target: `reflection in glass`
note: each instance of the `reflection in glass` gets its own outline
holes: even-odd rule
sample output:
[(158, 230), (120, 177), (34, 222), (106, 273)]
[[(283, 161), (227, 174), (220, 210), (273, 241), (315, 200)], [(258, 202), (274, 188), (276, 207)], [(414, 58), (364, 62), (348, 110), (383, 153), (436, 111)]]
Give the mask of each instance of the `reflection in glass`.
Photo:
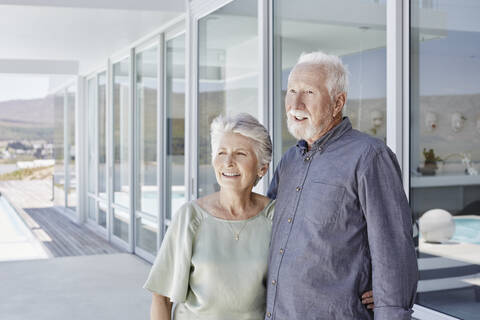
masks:
[(156, 46), (136, 54), (136, 133), (135, 137), (136, 141), (136, 150), (135, 154), (137, 170), (136, 171), (136, 185), (137, 189), (136, 198), (136, 211), (135, 215), (136, 237), (136, 246), (137, 246), (153, 254), (156, 253), (158, 226), (158, 178), (157, 171), (158, 165), (157, 161), (158, 157), (157, 152), (157, 115), (158, 105), (157, 101), (158, 95), (158, 47)]
[[(362, 1), (350, 0), (339, 2), (332, 1), (302, 0), (296, 1), (280, 0), (274, 2), (274, 128), (275, 142), (274, 163), (278, 162), (285, 151), (296, 143), (295, 138), (289, 134), (286, 124), (286, 118), (284, 108), (284, 98), (289, 74), (302, 52), (310, 52), (320, 50), (328, 54), (339, 55), (350, 71), (350, 81), (347, 104), (344, 109), (344, 115), (349, 117), (354, 128), (385, 140), (386, 94), (386, 1)], [(343, 10), (349, 7), (348, 14)], [(339, 11), (343, 14), (331, 14)]]
[(137, 171), (137, 183), (138, 187), (137, 200), (137, 210), (156, 215), (158, 211), (157, 163), (157, 97), (158, 77), (157, 73), (158, 61), (158, 48), (155, 47), (136, 54), (136, 111), (137, 115), (136, 136), (136, 160), (139, 167)]
[(129, 226), (130, 220), (129, 222), (130, 217), (129, 213), (122, 210), (116, 209), (112, 209), (113, 213), (113, 234), (124, 241), (127, 242), (129, 241)]
[(101, 227), (106, 228), (107, 216), (107, 205), (106, 203), (102, 201), (98, 201), (98, 220), (97, 222)]
[(61, 206), (65, 206), (65, 194), (64, 190), (65, 184), (64, 150), (64, 119), (65, 97), (64, 90), (62, 90), (54, 95), (54, 152), (55, 162), (53, 180), (54, 188), (53, 186), (54, 194), (53, 196), (55, 205)]
[(421, 232), (418, 238), (420, 277), (417, 303), (462, 319), (477, 319), (480, 312), (480, 178), (480, 101), (480, 19), (480, 2), (468, 0), (440, 0), (433, 2), (413, 0), (411, 4), (411, 51), (410, 126), (411, 130), (410, 157), (410, 201)]
[(232, 2), (211, 14), (199, 20), (198, 29), (199, 52), (198, 113), (198, 197), (203, 196), (219, 190), (211, 164), (211, 151), (209, 130), (211, 121), (220, 114), (234, 114), (242, 112), (249, 113), (258, 118), (261, 114), (258, 104), (258, 70), (259, 66), (258, 37), (257, 0), (245, 0)]
[(106, 191), (106, 147), (106, 77), (106, 72), (103, 72), (98, 75), (97, 102), (98, 126), (97, 135), (98, 133), (98, 196), (105, 199), (107, 198)]
[(181, 35), (166, 42), (166, 87), (165, 94), (167, 142), (166, 177), (166, 200), (167, 204), (166, 219), (170, 219), (173, 215), (186, 200), (184, 180), (185, 118), (185, 36)]
[(67, 95), (67, 103), (66, 107), (68, 108), (67, 116), (68, 114), (67, 125), (68, 138), (67, 143), (68, 149), (67, 153), (68, 157), (68, 183), (67, 204), (70, 209), (76, 210), (77, 202), (77, 197), (76, 190), (77, 186), (76, 171), (76, 166), (75, 157), (76, 159), (75, 148), (76, 143), (75, 134), (75, 130), (76, 126), (75, 121), (76, 113), (75, 115), (76, 95), (76, 87), (75, 85), (68, 88), (66, 93)]
[(128, 156), (129, 150), (129, 132), (131, 115), (129, 111), (130, 101), (130, 96), (129, 92), (130, 88), (129, 76), (130, 68), (130, 58), (127, 58), (113, 65), (113, 154), (114, 165), (113, 169), (114, 177), (114, 184), (113, 189), (114, 193), (113, 202), (129, 208), (129, 160)]
[(88, 216), (87, 214), (88, 219), (90, 219), (94, 221), (96, 220), (96, 211), (95, 213), (96, 206), (96, 202), (94, 198), (88, 197), (87, 196), (88, 202), (88, 206), (87, 210), (88, 212)]
[[(130, 164), (129, 157), (129, 139), (131, 115), (130, 110), (130, 58), (127, 58), (113, 65), (113, 86), (112, 90), (113, 120), (112, 126), (113, 132), (113, 202), (124, 207), (127, 211), (130, 206), (129, 204), (130, 186), (129, 168)], [(115, 235), (128, 242), (128, 230), (129, 218), (125, 218), (128, 212), (116, 210), (113, 216), (113, 230)]]
[[(88, 145), (87, 149), (88, 157), (87, 167), (88, 173), (87, 192), (94, 194), (96, 193), (95, 187), (96, 175), (95, 169), (96, 159), (95, 145), (96, 139), (96, 131), (95, 124), (97, 115), (96, 110), (95, 92), (96, 82), (96, 78), (93, 78), (87, 81), (87, 114), (88, 120), (87, 125)], [(93, 217), (88, 216), (94, 220), (94, 215)]]

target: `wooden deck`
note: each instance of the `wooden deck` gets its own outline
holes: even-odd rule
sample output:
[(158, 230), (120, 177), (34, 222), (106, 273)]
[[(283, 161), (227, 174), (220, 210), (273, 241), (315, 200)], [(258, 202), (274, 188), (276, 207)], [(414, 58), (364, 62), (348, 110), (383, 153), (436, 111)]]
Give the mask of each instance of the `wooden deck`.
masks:
[(102, 237), (83, 225), (79, 225), (62, 213), (62, 208), (55, 207), (51, 200), (51, 182), (48, 180), (34, 180), (30, 181), (0, 181), (0, 191), (15, 209), (20, 216), (51, 257), (77, 256), (88, 255), (120, 253), (125, 251), (110, 244)]

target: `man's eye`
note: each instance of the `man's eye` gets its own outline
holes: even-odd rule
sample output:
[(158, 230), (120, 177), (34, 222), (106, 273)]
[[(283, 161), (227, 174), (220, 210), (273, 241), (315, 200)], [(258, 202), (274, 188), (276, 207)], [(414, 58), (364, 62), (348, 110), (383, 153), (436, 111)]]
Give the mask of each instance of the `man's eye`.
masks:
[(226, 153), (222, 151), (217, 153), (219, 154), (217, 155), (224, 155)]
[(242, 156), (246, 156), (246, 153), (240, 152), (237, 153), (237, 154)]
[(307, 90), (306, 93), (309, 94), (309, 95), (315, 93), (311, 90)]
[(294, 94), (296, 93), (296, 90), (294, 89), (289, 89), (289, 93)]

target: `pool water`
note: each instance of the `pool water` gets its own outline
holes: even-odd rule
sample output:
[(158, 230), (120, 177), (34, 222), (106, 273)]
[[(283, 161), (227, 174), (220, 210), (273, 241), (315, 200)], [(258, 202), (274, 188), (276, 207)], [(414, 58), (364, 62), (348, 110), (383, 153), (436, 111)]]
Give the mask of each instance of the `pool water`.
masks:
[(464, 218), (454, 218), (456, 229), (453, 238), (450, 240), (457, 242), (464, 242), (476, 244), (480, 244), (480, 219)]

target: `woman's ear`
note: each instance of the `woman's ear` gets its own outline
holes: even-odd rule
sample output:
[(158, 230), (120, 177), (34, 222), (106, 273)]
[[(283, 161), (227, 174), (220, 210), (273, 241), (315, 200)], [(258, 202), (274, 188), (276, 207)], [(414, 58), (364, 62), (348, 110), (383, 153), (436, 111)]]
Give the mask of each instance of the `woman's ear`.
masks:
[(259, 177), (263, 177), (268, 172), (269, 164), (267, 164), (263, 165), (263, 166), (259, 168), (258, 175)]

